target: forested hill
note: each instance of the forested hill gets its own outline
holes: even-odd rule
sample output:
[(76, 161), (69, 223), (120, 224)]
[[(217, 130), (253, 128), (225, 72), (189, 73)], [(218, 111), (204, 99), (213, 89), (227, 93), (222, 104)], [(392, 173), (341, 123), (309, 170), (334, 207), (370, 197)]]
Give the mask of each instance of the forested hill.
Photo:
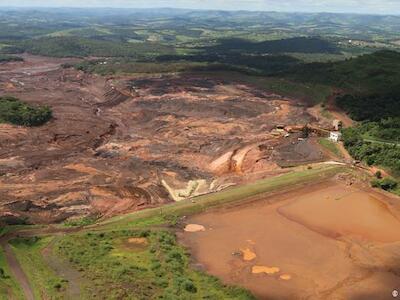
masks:
[(360, 56), (355, 58), (351, 58), (343, 61), (328, 63), (314, 63), (297, 66), (286, 73), (285, 76), (299, 81), (312, 82), (331, 85), (342, 89), (352, 93), (358, 93), (367, 95), (376, 94), (398, 93), (400, 90), (400, 53), (393, 51), (380, 51), (373, 53)]
[(294, 37), (296, 38), (283, 39), (270, 41), (254, 42), (242, 39), (233, 38), (220, 40), (218, 45), (207, 48), (207, 53), (224, 53), (233, 51), (249, 53), (288, 53), (292, 52), (309, 53), (338, 53), (337, 47), (333, 44), (325, 40), (315, 37)]
[(31, 39), (22, 41), (14, 44), (12, 52), (27, 52), (32, 54), (56, 57), (84, 57), (88, 56), (107, 57), (124, 57), (137, 58), (157, 56), (161, 54), (174, 54), (175, 52), (173, 47), (154, 42), (131, 43), (115, 40), (116, 41), (101, 39), (93, 39), (71, 36), (63, 36), (61, 37), (46, 37), (38, 39)]

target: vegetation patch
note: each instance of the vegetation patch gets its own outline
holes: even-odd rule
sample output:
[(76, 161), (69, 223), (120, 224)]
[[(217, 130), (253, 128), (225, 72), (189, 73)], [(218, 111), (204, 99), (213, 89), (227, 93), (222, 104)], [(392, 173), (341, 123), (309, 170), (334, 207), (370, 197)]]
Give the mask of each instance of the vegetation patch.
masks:
[(0, 53), (0, 63), (9, 62), (14, 62), (23, 61), (23, 58), (22, 57), (6, 55), (1, 55)]
[[(55, 249), (60, 256), (65, 258), (92, 283), (86, 287), (89, 299), (95, 297), (111, 299), (128, 299), (132, 298), (139, 299), (254, 299), (249, 293), (242, 289), (223, 285), (218, 279), (192, 269), (189, 264), (189, 257), (185, 249), (178, 245), (174, 234), (164, 230), (123, 230), (110, 232), (78, 234), (64, 237), (55, 244)], [(128, 241), (147, 241), (138, 247), (127, 247)]]
[(44, 124), (49, 121), (52, 117), (52, 112), (50, 108), (46, 106), (42, 106), (34, 107), (27, 104), (14, 97), (0, 97), (0, 123), (9, 123), (17, 125), (28, 126), (39, 126)]
[(96, 216), (85, 216), (85, 217), (74, 219), (70, 219), (64, 222), (64, 225), (68, 227), (78, 227), (87, 226), (96, 223), (96, 220), (99, 218)]
[(371, 183), (372, 187), (379, 188), (380, 188), (387, 191), (397, 191), (397, 190), (399, 183), (393, 178), (388, 177), (386, 178), (377, 178), (371, 181)]

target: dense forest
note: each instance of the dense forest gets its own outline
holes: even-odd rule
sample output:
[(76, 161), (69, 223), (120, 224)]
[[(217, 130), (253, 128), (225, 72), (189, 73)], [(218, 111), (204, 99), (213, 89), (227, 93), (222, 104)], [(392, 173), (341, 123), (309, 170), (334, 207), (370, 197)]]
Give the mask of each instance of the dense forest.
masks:
[(76, 37), (62, 36), (64, 37), (49, 37), (38, 39), (26, 40), (16, 43), (10, 47), (5, 47), (1, 50), (4, 52), (11, 52), (15, 53), (28, 52), (32, 54), (57, 57), (85, 57), (89, 56), (106, 57), (130, 57), (135, 58), (156, 56), (162, 54), (171, 54), (175, 53), (173, 48), (168, 46), (155, 43), (132, 43), (103, 40), (99, 40)]
[(345, 92), (353, 94), (371, 95), (376, 94), (385, 94), (389, 93), (393, 94), (400, 91), (400, 53), (398, 52), (385, 50), (352, 58), (337, 62), (303, 64), (294, 68), (283, 75), (294, 80), (308, 82), (315, 82), (334, 86), (341, 89)]
[(367, 120), (372, 121), (378, 121), (384, 118), (400, 116), (400, 94), (391, 94), (358, 95), (354, 95), (348, 94), (338, 97), (336, 101), (339, 107), (343, 109), (349, 114), (351, 118), (357, 121), (363, 121)]

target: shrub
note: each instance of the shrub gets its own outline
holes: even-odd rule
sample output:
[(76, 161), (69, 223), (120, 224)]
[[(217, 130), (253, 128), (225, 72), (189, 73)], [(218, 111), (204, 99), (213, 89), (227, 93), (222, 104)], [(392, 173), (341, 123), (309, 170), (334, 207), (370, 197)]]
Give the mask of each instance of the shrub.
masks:
[(388, 178), (384, 178), (383, 180), (382, 178), (380, 185), (382, 189), (387, 190), (392, 190), (396, 188), (398, 184), (394, 179)]
[(54, 286), (55, 289), (60, 290), (62, 287), (61, 283), (56, 283)]
[(0, 278), (2, 279), (6, 279), (7, 278), (7, 274), (6, 276), (4, 269), (0, 268)]
[(398, 182), (395, 180), (391, 178), (386, 178), (382, 179), (375, 179), (371, 181), (371, 186), (376, 188), (380, 188), (387, 191), (394, 190), (398, 186)]
[(183, 284), (183, 288), (187, 291), (191, 293), (196, 293), (197, 291), (197, 289), (193, 282), (190, 280), (185, 280)]

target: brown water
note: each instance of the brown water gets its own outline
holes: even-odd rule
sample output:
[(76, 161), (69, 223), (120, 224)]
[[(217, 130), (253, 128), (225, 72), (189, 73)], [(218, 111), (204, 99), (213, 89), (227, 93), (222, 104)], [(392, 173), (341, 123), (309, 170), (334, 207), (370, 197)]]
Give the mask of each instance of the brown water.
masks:
[(329, 182), (325, 184), (310, 187), (280, 196), (276, 196), (247, 206), (205, 213), (192, 217), (188, 222), (205, 226), (205, 231), (192, 233), (188, 232), (179, 233), (182, 242), (190, 248), (195, 261), (203, 265), (206, 271), (221, 278), (227, 283), (238, 284), (249, 289), (261, 299), (390, 299), (393, 288), (400, 286), (400, 221), (391, 211), (384, 195), (351, 187), (338, 183)]

